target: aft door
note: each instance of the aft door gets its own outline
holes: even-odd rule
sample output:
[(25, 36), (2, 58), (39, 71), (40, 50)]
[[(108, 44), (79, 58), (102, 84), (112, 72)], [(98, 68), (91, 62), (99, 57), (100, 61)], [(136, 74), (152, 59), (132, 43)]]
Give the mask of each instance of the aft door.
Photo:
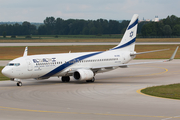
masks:
[(32, 71), (33, 69), (33, 67), (31, 61), (28, 59), (26, 59), (27, 65), (27, 69), (28, 71)]

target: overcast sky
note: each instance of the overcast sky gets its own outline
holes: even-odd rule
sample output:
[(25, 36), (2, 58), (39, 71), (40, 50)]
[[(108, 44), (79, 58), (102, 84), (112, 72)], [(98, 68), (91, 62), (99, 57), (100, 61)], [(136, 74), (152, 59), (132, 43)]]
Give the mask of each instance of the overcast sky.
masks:
[(147, 19), (154, 19), (156, 15), (160, 17), (158, 18), (165, 18), (169, 15), (175, 15), (179, 17), (180, 17), (180, 0), (0, 0), (0, 21), (8, 22), (6, 21), (15, 22), (13, 21), (20, 22), (26, 21), (31, 22), (43, 22), (43, 20), (47, 17), (48, 17), (52, 16), (56, 18), (59, 17), (63, 19), (71, 19), (69, 18), (78, 19), (95, 20), (101, 18), (109, 20), (109, 19), (118, 20), (130, 20), (133, 14), (139, 14), (139, 18), (140, 20), (144, 18)]

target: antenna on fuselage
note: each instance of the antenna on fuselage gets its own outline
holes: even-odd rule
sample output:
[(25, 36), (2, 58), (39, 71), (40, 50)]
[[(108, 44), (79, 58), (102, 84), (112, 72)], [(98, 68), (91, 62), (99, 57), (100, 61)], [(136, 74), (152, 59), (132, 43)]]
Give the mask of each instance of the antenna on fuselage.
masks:
[(23, 57), (26, 57), (28, 52), (28, 47), (26, 47), (24, 52)]

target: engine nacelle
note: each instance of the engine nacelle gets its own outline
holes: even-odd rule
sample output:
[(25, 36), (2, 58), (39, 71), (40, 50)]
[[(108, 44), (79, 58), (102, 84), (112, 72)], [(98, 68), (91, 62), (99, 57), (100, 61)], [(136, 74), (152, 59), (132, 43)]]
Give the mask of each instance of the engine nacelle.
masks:
[(73, 76), (75, 80), (81, 80), (79, 81), (84, 80), (91, 80), (94, 76), (94, 75), (93, 71), (86, 69), (78, 69), (78, 70), (74, 72)]

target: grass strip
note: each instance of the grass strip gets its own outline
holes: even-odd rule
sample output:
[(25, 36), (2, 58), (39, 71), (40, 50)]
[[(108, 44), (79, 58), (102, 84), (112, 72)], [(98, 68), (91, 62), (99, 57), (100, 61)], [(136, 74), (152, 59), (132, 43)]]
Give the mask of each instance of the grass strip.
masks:
[[(82, 46), (78, 45), (76, 46), (30, 46), (28, 51), (28, 55), (45, 54), (62, 53), (69, 53), (69, 51), (74, 52), (83, 52), (100, 51), (105, 51), (109, 49), (114, 47), (114, 45), (94, 45)], [(170, 58), (177, 46), (178, 45), (136, 45), (135, 50), (137, 52), (149, 51), (161, 49), (165, 49), (169, 48), (170, 50), (158, 52), (151, 53), (138, 55), (137, 54), (136, 59), (166, 59)], [(17, 57), (21, 57), (23, 54), (25, 47), (0, 47), (0, 60), (9, 60), (17, 58)], [(178, 59), (180, 58), (180, 50), (178, 50), (178, 51), (175, 58)]]
[[(8, 38), (8, 36), (5, 40), (5, 38), (0, 38), (0, 43), (35, 43), (44, 42), (48, 43), (49, 42), (51, 43), (56, 42), (54, 43), (60, 42), (58, 43), (64, 42), (68, 42), (66, 43), (73, 42), (112, 42), (110, 43), (115, 42), (120, 42), (121, 40), (121, 38), (117, 37), (119, 38), (83, 38), (73, 37), (75, 38), (69, 37), (66, 38), (62, 37), (57, 38), (49, 37), (39, 37), (41, 38), (36, 37), (31, 39), (22, 39), (21, 37), (14, 39)], [(136, 42), (180, 42), (180, 38), (138, 38), (137, 37)]]
[(141, 90), (141, 92), (145, 94), (159, 97), (168, 98), (175, 99), (179, 99), (180, 101), (180, 84), (173, 84), (169, 85), (165, 85), (159, 86), (149, 87), (145, 89)]
[(8, 77), (4, 76), (1, 72), (4, 67), (0, 66), (0, 81), (9, 80), (10, 80)]

